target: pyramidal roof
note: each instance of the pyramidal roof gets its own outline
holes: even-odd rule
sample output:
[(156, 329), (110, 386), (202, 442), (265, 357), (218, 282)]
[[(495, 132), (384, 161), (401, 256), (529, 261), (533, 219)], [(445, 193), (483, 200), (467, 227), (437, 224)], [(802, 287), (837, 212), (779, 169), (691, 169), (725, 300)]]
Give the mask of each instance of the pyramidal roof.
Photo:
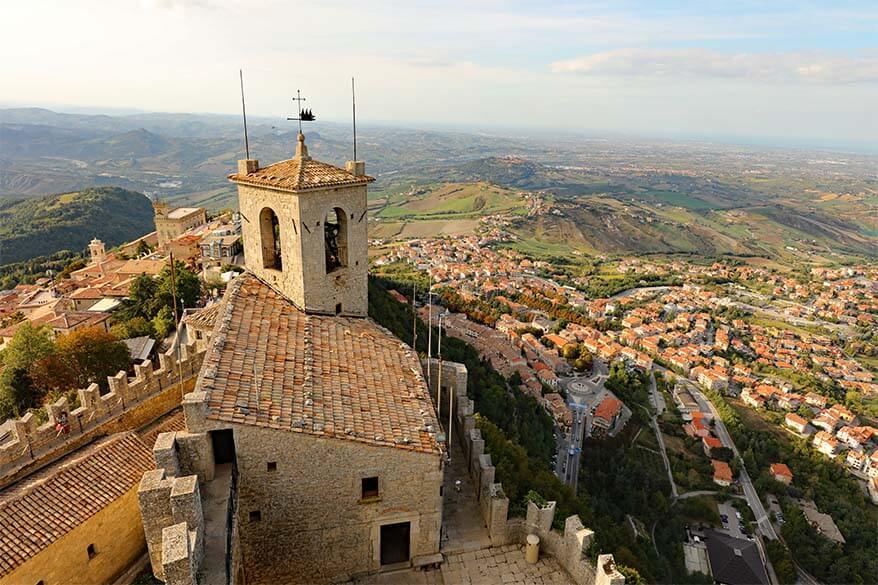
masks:
[(278, 162), (263, 168), (259, 168), (249, 173), (237, 173), (227, 176), (231, 181), (241, 184), (267, 187), (287, 191), (303, 191), (327, 187), (365, 184), (374, 181), (374, 177), (366, 175), (356, 175), (346, 170), (327, 163), (314, 160), (309, 156), (304, 140), (304, 135), (300, 133), (298, 137), (295, 158)]

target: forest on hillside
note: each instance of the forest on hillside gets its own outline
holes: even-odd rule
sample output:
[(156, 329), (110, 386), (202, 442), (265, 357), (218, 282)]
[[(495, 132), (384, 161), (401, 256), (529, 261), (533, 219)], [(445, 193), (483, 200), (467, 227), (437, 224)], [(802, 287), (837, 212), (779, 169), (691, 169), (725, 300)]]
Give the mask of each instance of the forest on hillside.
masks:
[(50, 256), (64, 250), (78, 252), (85, 248), (93, 237), (101, 238), (108, 247), (117, 245), (137, 238), (154, 230), (153, 210), (150, 202), (143, 194), (116, 187), (97, 187), (75, 192), (22, 200), (0, 200), (0, 266), (28, 260), (36, 257)]

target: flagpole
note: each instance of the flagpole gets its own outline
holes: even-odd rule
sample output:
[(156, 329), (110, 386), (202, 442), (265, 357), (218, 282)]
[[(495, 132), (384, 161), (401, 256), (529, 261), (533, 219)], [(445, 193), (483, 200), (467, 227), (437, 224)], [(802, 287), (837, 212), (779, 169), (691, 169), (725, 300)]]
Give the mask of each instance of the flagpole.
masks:
[(182, 384), (183, 382), (181, 356), (180, 339), (180, 323), (178, 317), (175, 264), (172, 251), (169, 255), (171, 271), (170, 269), (174, 322), (175, 326), (176, 352), (177, 356), (178, 376), (180, 387), (182, 393)]
[(438, 360), (438, 372), (437, 395), (437, 417), (441, 428), (441, 395), (442, 389), (441, 385), (442, 377), (442, 367), (441, 346), (442, 316), (442, 312), (438, 316), (438, 348), (437, 352)]
[(432, 348), (432, 274), (430, 276), (430, 283), (428, 291), (428, 346), (427, 377), (430, 385), (432, 386), (431, 368)]
[(416, 326), (417, 320), (416, 299), (417, 289), (417, 285), (415, 282), (413, 286), (412, 299), (413, 322), (412, 327), (412, 348), (417, 354), (416, 340), (417, 342), (417, 330)]

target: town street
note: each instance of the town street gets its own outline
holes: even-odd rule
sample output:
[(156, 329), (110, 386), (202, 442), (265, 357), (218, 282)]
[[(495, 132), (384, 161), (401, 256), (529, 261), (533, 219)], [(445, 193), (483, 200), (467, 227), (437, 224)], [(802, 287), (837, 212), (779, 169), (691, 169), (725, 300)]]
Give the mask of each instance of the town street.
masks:
[[(758, 526), (764, 535), (773, 540), (779, 538), (771, 522), (742, 462), (738, 480), (743, 490), (748, 503), (756, 518)], [(735, 457), (740, 459), (739, 453), (719, 414), (712, 403), (702, 393), (697, 385), (685, 380), (686, 385), (702, 411), (711, 414), (714, 420), (714, 427), (717, 435), (724, 446), (732, 450)]]

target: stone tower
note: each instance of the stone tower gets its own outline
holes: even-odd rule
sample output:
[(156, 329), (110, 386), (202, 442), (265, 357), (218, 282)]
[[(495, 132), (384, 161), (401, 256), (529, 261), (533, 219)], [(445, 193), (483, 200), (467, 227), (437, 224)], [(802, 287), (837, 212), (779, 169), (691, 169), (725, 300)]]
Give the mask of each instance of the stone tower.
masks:
[(102, 262), (106, 259), (106, 255), (105, 244), (101, 240), (94, 238), (89, 244), (88, 248), (89, 248), (91, 262), (96, 264)]
[(238, 185), (239, 208), (243, 218), (243, 236), (246, 267), (307, 313), (366, 317), (367, 313), (368, 266), (367, 245), (367, 184), (375, 179), (365, 175), (363, 162), (348, 162), (345, 170), (309, 157), (304, 135), (299, 133), (294, 158), (261, 168), (255, 159), (238, 161), (238, 172), (228, 177)]

